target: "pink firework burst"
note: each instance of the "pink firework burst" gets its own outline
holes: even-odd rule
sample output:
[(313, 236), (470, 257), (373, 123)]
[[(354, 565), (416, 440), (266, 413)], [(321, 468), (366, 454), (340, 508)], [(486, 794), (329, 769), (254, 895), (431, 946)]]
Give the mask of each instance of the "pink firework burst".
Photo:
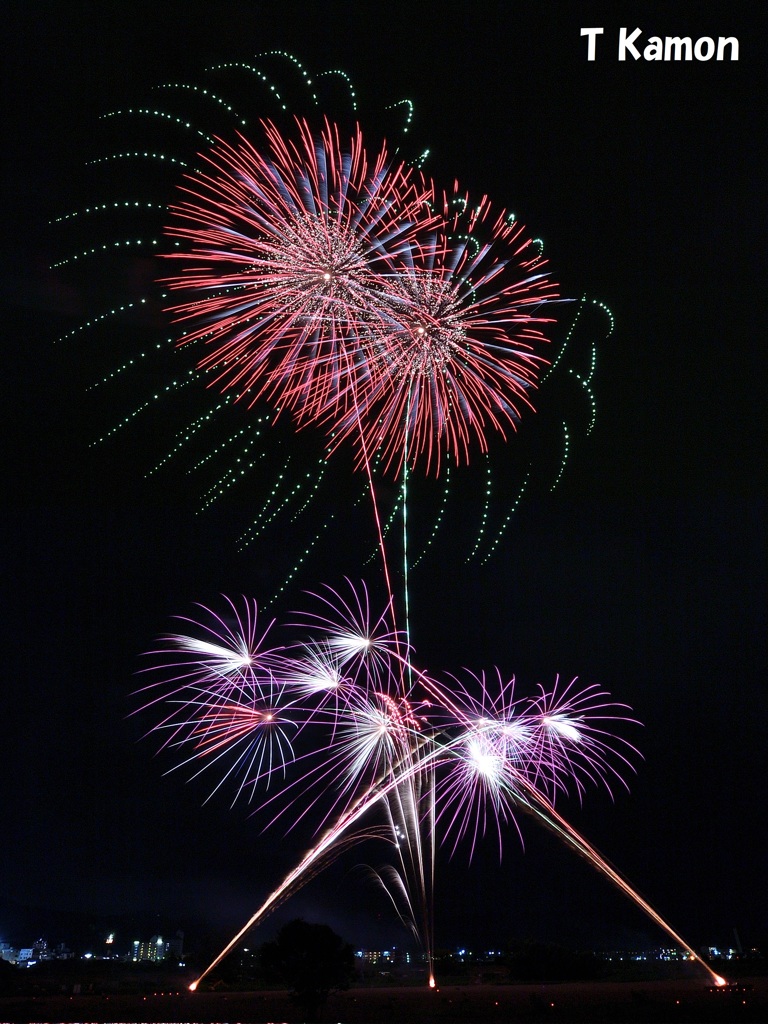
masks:
[(182, 271), (166, 281), (172, 290), (185, 292), (188, 298), (170, 309), (177, 320), (190, 326), (181, 343), (203, 340), (208, 350), (199, 363), (223, 389), (233, 389), (251, 405), (261, 394), (292, 411), (300, 423), (315, 419), (318, 409), (336, 409), (340, 395), (356, 395), (373, 370), (361, 351), (366, 338), (380, 329), (381, 292), (402, 253), (418, 247), (417, 236), (434, 223), (432, 190), (416, 172), (402, 165), (391, 165), (384, 145), (372, 158), (365, 149), (360, 128), (344, 146), (337, 127), (327, 122), (317, 138), (305, 121), (297, 120), (297, 139), (287, 141), (271, 122), (263, 122), (265, 145), (262, 151), (241, 136), (235, 145), (221, 141), (204, 157), (211, 171), (188, 177), (184, 190), (190, 198), (173, 208), (174, 221), (167, 234), (183, 243), (169, 258), (183, 262)]
[(630, 755), (639, 756), (639, 752), (628, 741), (601, 727), (607, 721), (640, 724), (627, 716), (628, 706), (611, 701), (608, 694), (593, 685), (578, 687), (578, 678), (561, 687), (559, 676), (550, 691), (540, 686), (538, 697), (515, 698), (515, 677), (506, 681), (499, 671), (470, 676), (468, 685), (453, 676), (448, 688), (452, 709), (445, 719), (445, 729), (455, 737), (447, 747), (450, 754), (437, 781), (437, 819), (446, 838), (453, 833), (453, 851), (464, 836), (470, 837), (472, 852), (480, 838), (490, 829), (497, 834), (500, 856), (502, 848), (501, 825), (516, 822), (515, 812), (527, 806), (530, 795), (539, 793), (546, 801), (554, 801), (557, 792), (567, 793), (571, 782), (581, 797), (587, 782), (604, 785), (610, 791), (610, 780), (617, 780), (626, 785), (615, 763), (632, 770)]
[(504, 211), (494, 213), (486, 196), (472, 208), (467, 195), (445, 197), (442, 223), (427, 242), (400, 254), (408, 259), (388, 280), (378, 330), (370, 334), (365, 356), (375, 371), (369, 375), (370, 387), (357, 392), (352, 406), (337, 426), (335, 445), (350, 434), (356, 441), (363, 461), (367, 452), (376, 452), (384, 465), (399, 468), (405, 460), (412, 465), (424, 458), (427, 470), (439, 471), (441, 455), (449, 452), (458, 463), (469, 461), (471, 445), (487, 451), (486, 433), (491, 428), (506, 436), (509, 429), (515, 429), (523, 406), (531, 407), (530, 392), (535, 388), (547, 340), (540, 327), (554, 319), (542, 313), (542, 306), (557, 299), (557, 287), (549, 278), (537, 245), (519, 224)]
[(238, 777), (238, 795), (247, 789), (250, 798), (280, 775), (285, 781), (262, 805), (271, 807), (272, 819), (298, 820), (312, 807), (323, 806), (321, 826), (389, 779), (403, 782), (434, 775), (438, 832), (455, 844), (468, 835), (472, 848), (492, 823), (497, 834), (534, 792), (550, 800), (572, 782), (580, 795), (588, 782), (598, 784), (621, 778), (619, 767), (630, 768), (635, 749), (602, 726), (629, 722), (624, 705), (617, 704), (595, 686), (577, 687), (577, 680), (527, 698), (516, 698), (514, 679), (506, 681), (498, 671), (469, 676), (467, 684), (452, 675), (445, 683), (414, 665), (411, 650), (387, 627), (386, 614), (372, 615), (367, 591), (349, 584), (345, 593), (326, 587), (314, 595), (320, 610), (301, 614), (304, 638), (268, 649), (256, 628), (256, 605), (245, 602), (245, 614), (231, 601), (225, 619), (204, 608), (205, 617), (186, 634), (173, 634), (152, 654), (154, 679), (152, 700), (142, 708), (164, 703), (167, 713), (150, 731), (163, 736), (162, 747), (188, 752), (177, 767), (195, 764), (197, 773), (216, 768), (225, 778)]

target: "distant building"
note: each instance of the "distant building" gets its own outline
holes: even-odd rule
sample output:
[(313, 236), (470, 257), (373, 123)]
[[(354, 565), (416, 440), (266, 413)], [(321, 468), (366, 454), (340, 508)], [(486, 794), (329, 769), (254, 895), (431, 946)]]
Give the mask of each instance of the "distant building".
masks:
[(147, 942), (135, 940), (132, 945), (132, 960), (135, 962), (158, 962), (164, 960), (167, 954), (168, 945), (161, 936), (155, 935)]
[(355, 952), (355, 956), (365, 965), (376, 966), (381, 969), (387, 969), (395, 966), (399, 967), (411, 965), (415, 960), (414, 956), (408, 951), (393, 946), (386, 950), (366, 950), (360, 949)]

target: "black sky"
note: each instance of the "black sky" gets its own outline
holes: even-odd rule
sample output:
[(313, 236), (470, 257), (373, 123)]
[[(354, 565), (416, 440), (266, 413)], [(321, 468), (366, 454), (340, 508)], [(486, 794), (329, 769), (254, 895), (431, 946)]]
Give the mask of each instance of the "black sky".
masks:
[[(43, 909), (128, 913), (235, 929), (296, 858), (304, 838), (261, 833), (255, 821), (222, 800), (202, 805), (207, 790), (165, 771), (129, 710), (139, 655), (174, 616), (218, 595), (273, 591), (296, 546), (286, 532), (238, 554), (233, 541), (247, 523), (248, 491), (196, 517), (197, 488), (180, 473), (144, 479), (157, 423), (173, 438), (178, 407), (101, 448), (89, 445), (110, 423), (109, 396), (95, 406), (85, 390), (116, 352), (142, 348), (145, 323), (137, 316), (90, 340), (53, 344), (113, 298), (143, 284), (138, 263), (117, 282), (93, 277), (87, 287), (47, 270), (63, 243), (48, 219), (75, 208), (94, 187), (82, 161), (99, 150), (100, 115), (172, 77), (199, 82), (207, 65), (285, 48), (315, 70), (342, 66), (359, 89), (361, 117), (407, 95), (415, 103), (417, 145), (430, 147), (429, 173), (449, 184), (454, 178), (514, 210), (542, 238), (563, 293), (601, 298), (616, 315), (616, 332), (599, 350), (596, 428), (577, 448), (560, 487), (522, 504), (495, 559), (484, 571), (453, 561), (450, 537), (429, 569), (413, 578), (414, 640), (420, 660), (434, 671), (499, 666), (526, 686), (576, 674), (631, 705), (645, 727), (631, 738), (645, 754), (629, 792), (591, 793), (560, 808), (694, 945), (729, 941), (736, 926), (744, 942), (766, 944), (765, 693), (764, 256), (765, 252), (764, 19), (733, 4), (494, 3), (282, 3), (121, 4), (99, 7), (12, 4), (6, 18), (4, 190), (5, 214), (3, 402), (6, 473), (4, 551), (5, 695), (0, 725), (4, 772), (0, 874), (5, 899)], [(467, 868), (466, 853), (442, 861), (437, 940), (445, 945), (533, 937), (584, 944), (662, 943), (662, 933), (552, 838), (523, 823), (526, 853), (511, 830), (501, 868), (492, 841)], [(325, 919), (357, 941), (398, 941), (403, 933), (360, 876), (351, 853), (280, 912)], [(618, 63), (613, 49), (621, 25), (642, 27), (644, 35), (738, 36), (739, 63)], [(302, 570), (295, 592), (355, 569), (330, 545)], [(117, 415), (163, 381), (160, 368), (114, 391)], [(604, 46), (589, 64), (580, 26), (604, 25)]]

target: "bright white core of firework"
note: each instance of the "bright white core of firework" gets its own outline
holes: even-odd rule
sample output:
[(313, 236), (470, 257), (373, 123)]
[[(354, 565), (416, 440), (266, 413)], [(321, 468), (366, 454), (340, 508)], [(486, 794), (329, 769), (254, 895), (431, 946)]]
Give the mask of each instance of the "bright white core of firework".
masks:
[(581, 734), (574, 724), (573, 724), (564, 716), (554, 715), (556, 716), (548, 716), (543, 719), (543, 723), (557, 732), (564, 737), (574, 742), (581, 742)]
[(224, 672), (237, 671), (251, 665), (253, 660), (250, 652), (245, 649), (238, 651), (192, 637), (176, 636), (171, 638), (181, 647), (192, 653), (215, 659), (220, 663), (217, 667)]

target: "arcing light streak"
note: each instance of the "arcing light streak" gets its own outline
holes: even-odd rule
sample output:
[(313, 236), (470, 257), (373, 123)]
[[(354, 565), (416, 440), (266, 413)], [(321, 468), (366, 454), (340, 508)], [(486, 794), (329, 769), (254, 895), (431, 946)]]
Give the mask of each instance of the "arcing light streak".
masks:
[(610, 881), (642, 910), (677, 943), (687, 952), (689, 956), (708, 972), (716, 986), (721, 987), (727, 983), (725, 979), (717, 974), (649, 903), (617, 872), (587, 840), (560, 815), (544, 796), (531, 786), (527, 779), (519, 779), (520, 790), (529, 798), (530, 803), (524, 798), (518, 800), (517, 807), (531, 812), (601, 873), (607, 876)]
[[(344, 813), (333, 827), (327, 831), (319, 843), (314, 846), (271, 894), (196, 980), (189, 987), (190, 991), (195, 991), (201, 982), (226, 956), (244, 935), (290, 894), (309, 880), (308, 873), (324, 855), (332, 851), (346, 831), (355, 824), (377, 803), (395, 790), (406, 781), (406, 777), (397, 775), (374, 792), (366, 792)], [(410, 769), (412, 773), (425, 766), (426, 761), (420, 761)]]

